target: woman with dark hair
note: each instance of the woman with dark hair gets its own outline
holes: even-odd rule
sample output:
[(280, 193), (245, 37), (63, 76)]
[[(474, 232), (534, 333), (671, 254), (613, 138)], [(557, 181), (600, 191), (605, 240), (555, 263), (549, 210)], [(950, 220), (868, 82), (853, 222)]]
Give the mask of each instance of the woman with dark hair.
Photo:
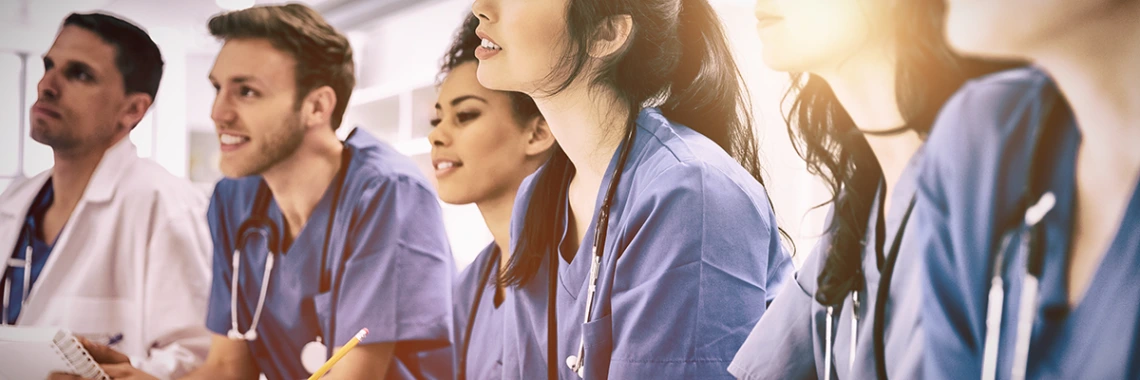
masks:
[(790, 137), (811, 171), (830, 186), (832, 207), (823, 238), (797, 274), (795, 284), (783, 290), (742, 347), (729, 370), (739, 378), (764, 379), (842, 378), (847, 379), (890, 378), (913, 379), (921, 375), (920, 293), (918, 285), (918, 252), (898, 252), (903, 242), (915, 193), (914, 183), (923, 143), (942, 104), (969, 79), (1004, 67), (1000, 65), (967, 59), (952, 53), (942, 35), (946, 7), (941, 0), (892, 1), (826, 0), (759, 0), (755, 8), (765, 61), (773, 69), (794, 73), (788, 96), (794, 99), (786, 117)]
[(789, 254), (783, 249), (775, 216), (760, 179), (756, 143), (740, 74), (731, 55), (720, 23), (707, 0), (476, 0), (472, 11), (479, 19), (478, 80), (490, 89), (524, 92), (534, 98), (558, 144), (549, 162), (521, 186), (512, 218), (512, 254), (502, 280), (514, 287), (504, 334), (504, 378), (522, 379), (587, 377), (593, 379), (730, 378), (725, 367), (792, 268)]
[(457, 379), (502, 379), (502, 332), (507, 290), (498, 279), (500, 270), (510, 256), (509, 243), (510, 219), (516, 193), (521, 182), (548, 159), (554, 139), (532, 99), (523, 93), (491, 90), (480, 85), (476, 77), (477, 60), (474, 52), (481, 42), (474, 32), (480, 21), (470, 15), (459, 30), (442, 64), (436, 115), (429, 138), (432, 144), (432, 157), (440, 198), (449, 204), (477, 204), (494, 239), (459, 276), (453, 292), (454, 318), (453, 345), (457, 360)]

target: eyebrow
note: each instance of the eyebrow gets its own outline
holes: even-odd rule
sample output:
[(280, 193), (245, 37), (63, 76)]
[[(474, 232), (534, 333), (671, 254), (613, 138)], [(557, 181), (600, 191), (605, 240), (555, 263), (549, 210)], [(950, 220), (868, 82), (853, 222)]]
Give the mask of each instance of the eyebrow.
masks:
[[(484, 103), (489, 103), (484, 99), (475, 95), (465, 95), (456, 98), (450, 101), (449, 103), (452, 107), (456, 106), (464, 101), (469, 100), (476, 100), (480, 101)], [(440, 103), (436, 103), (435, 106), (436, 109), (441, 109)]]
[[(248, 76), (238, 76), (230, 79), (229, 83), (238, 84), (259, 82), (256, 77)], [(212, 82), (218, 82), (212, 74), (207, 77)]]
[(44, 55), (42, 59), (45, 66), (50, 63), (52, 67), (76, 67), (88, 71), (97, 76), (103, 74), (94, 67), (86, 62), (77, 60), (63, 60), (62, 65), (58, 63), (52, 58), (46, 55)]

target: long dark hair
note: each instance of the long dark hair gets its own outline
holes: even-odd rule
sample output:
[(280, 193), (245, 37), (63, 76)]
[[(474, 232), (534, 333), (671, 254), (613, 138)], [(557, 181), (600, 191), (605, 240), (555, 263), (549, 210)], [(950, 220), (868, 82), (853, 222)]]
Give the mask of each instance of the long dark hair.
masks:
[[(597, 37), (597, 33), (613, 16), (628, 15), (632, 18), (632, 31), (620, 52), (608, 58), (593, 78), (589, 78), (591, 84), (611, 88), (630, 111), (625, 128), (633, 128), (639, 110), (644, 106), (658, 106), (669, 120), (692, 128), (715, 142), (742, 165), (758, 181), (763, 183), (747, 93), (738, 68), (732, 56), (719, 20), (707, 0), (576, 0), (569, 3), (567, 14), (567, 33), (569, 44), (560, 65), (548, 78), (557, 83), (549, 93), (553, 94), (564, 90), (581, 75), (589, 59), (588, 49)], [(526, 212), (523, 229), (503, 277), (504, 284), (524, 285), (536, 275), (544, 258), (557, 250), (558, 241), (555, 232), (559, 213), (566, 201), (565, 180), (574, 170), (565, 153), (556, 147), (550, 160), (537, 175), (536, 184)]]
[[(807, 163), (810, 172), (820, 177), (828, 184), (834, 209), (832, 221), (827, 230), (831, 237), (823, 267), (817, 279), (818, 287), (814, 298), (822, 305), (833, 306), (841, 303), (848, 292), (862, 288), (861, 260), (871, 209), (878, 186), (883, 178), (882, 170), (868, 143), (823, 78), (814, 75), (796, 72), (792, 76), (792, 86), (784, 97), (795, 97), (786, 118), (788, 131), (797, 152)], [(1012, 67), (1012, 63), (989, 62), (965, 58), (954, 53), (943, 39), (945, 4), (940, 0), (909, 0), (895, 2), (892, 16), (898, 23), (894, 34), (898, 62), (896, 72), (896, 99), (905, 124), (924, 138), (928, 135), (940, 108), (958, 88), (971, 78)]]

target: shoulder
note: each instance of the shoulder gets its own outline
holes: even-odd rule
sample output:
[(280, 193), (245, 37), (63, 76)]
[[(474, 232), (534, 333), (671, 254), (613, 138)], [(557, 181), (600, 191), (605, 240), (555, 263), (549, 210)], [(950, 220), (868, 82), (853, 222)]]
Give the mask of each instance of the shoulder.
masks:
[(469, 292), (474, 289), (478, 284), (488, 263), (494, 255), (495, 248), (493, 242), (480, 252), (472, 262), (465, 268), (461, 271), (455, 283), (455, 293)]
[(928, 192), (940, 203), (949, 202), (944, 198), (951, 192), (968, 199), (990, 193), (1011, 174), (1007, 169), (1019, 167), (1027, 159), (1022, 153), (1027, 148), (1035, 127), (1034, 120), (1048, 101), (1057, 95), (1049, 77), (1039, 70), (1027, 67), (998, 73), (973, 80), (961, 88), (943, 108), (923, 149), (922, 168), (918, 180), (921, 191)]
[(658, 195), (678, 195), (690, 193), (704, 200), (736, 203), (769, 213), (771, 212), (766, 192), (763, 186), (734, 159), (712, 140), (685, 126), (671, 122), (655, 108), (644, 109), (638, 119), (639, 136), (636, 143), (639, 147), (637, 157), (630, 157), (636, 167), (634, 174), (634, 193), (644, 191)]
[(119, 203), (133, 207), (141, 206), (145, 208), (155, 210), (159, 215), (168, 217), (190, 215), (194, 217), (199, 217), (204, 214), (207, 204), (207, 196), (203, 191), (195, 187), (188, 179), (175, 176), (153, 160), (138, 157), (119, 178), (115, 197), (119, 199)]
[(381, 191), (387, 189), (405, 190), (423, 192), (431, 195), (434, 199), (434, 192), (430, 183), (421, 171), (410, 158), (400, 153), (393, 147), (374, 138), (365, 131), (357, 129), (346, 142), (353, 150), (353, 156), (349, 170), (347, 186), (364, 190)]
[(997, 73), (972, 80), (965, 85), (949, 100), (940, 113), (926, 148), (927, 155), (935, 159), (948, 154), (959, 155), (993, 148), (1019, 136), (1025, 132), (1027, 119), (1039, 108), (1052, 89), (1052, 82), (1046, 74), (1034, 68), (1027, 67)]

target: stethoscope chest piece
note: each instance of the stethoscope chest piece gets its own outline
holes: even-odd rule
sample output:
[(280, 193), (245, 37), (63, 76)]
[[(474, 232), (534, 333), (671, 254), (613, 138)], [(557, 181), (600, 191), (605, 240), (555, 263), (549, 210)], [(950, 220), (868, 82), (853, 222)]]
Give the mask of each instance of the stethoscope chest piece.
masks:
[(305, 344), (301, 352), (301, 362), (306, 371), (311, 374), (316, 372), (324, 363), (326, 360), (327, 348), (319, 335), (315, 340)]
[(584, 378), (584, 366), (580, 358), (576, 355), (572, 355), (567, 357), (566, 362), (567, 366), (573, 371), (577, 373), (580, 378)]

